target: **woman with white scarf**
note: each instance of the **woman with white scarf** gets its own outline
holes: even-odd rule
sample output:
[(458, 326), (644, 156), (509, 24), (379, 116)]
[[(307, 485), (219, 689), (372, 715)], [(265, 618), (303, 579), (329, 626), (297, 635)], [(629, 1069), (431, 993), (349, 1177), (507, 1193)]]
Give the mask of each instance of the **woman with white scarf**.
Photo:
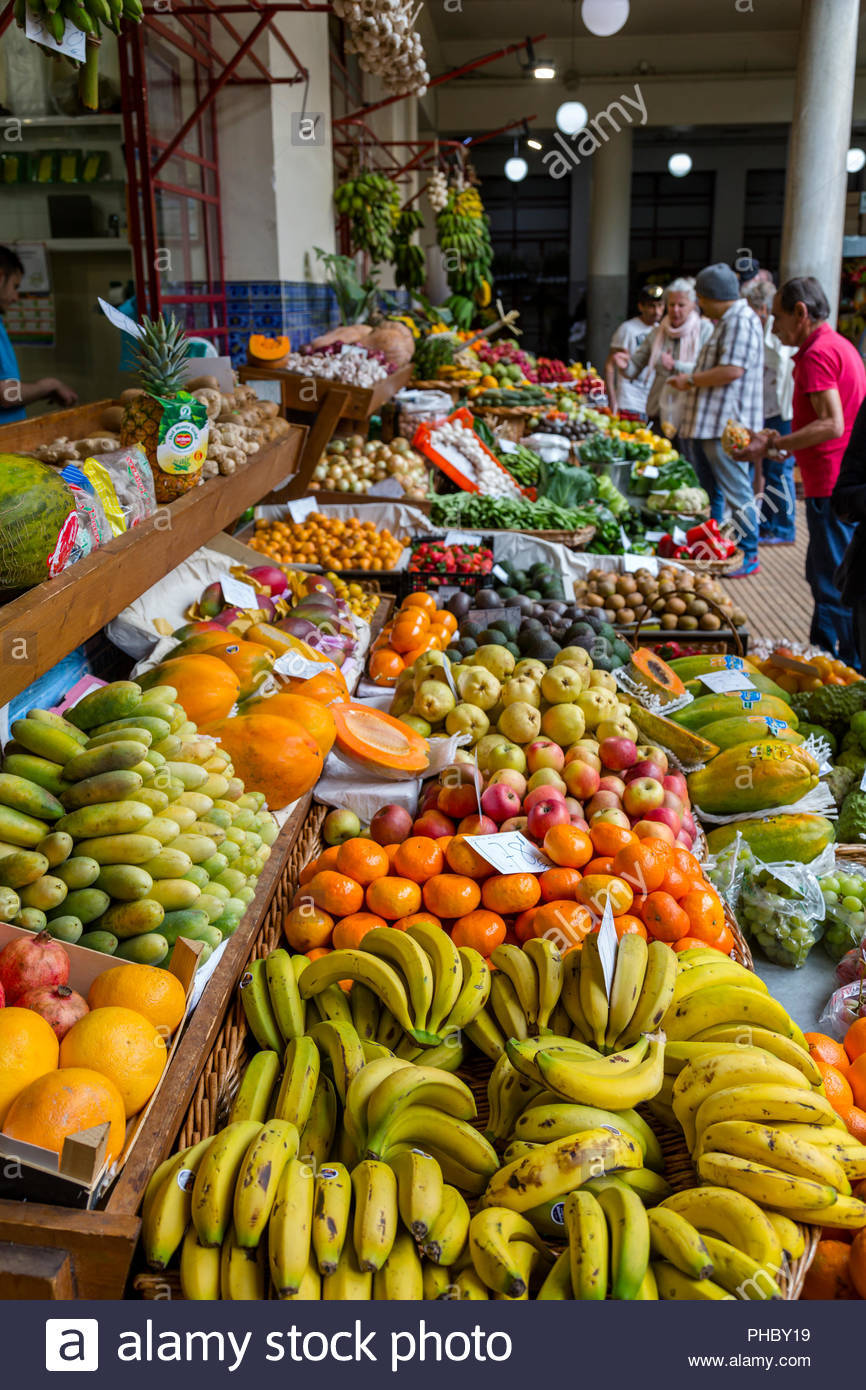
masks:
[(662, 319), (631, 356), (624, 352), (614, 353), (614, 359), (618, 367), (630, 380), (639, 375), (648, 366), (653, 370), (647, 401), (647, 415), (652, 428), (660, 433), (660, 408), (662, 392), (667, 378), (676, 373), (691, 374), (701, 349), (713, 331), (713, 323), (701, 316), (696, 303), (695, 282), (692, 278), (680, 277), (671, 282), (665, 290), (665, 310)]

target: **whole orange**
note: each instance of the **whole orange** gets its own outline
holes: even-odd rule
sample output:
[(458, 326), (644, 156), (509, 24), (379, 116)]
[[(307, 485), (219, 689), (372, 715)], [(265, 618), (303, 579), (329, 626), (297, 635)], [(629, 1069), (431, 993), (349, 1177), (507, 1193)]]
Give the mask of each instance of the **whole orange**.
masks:
[(481, 888), (475, 880), (464, 876), (453, 874), (441, 874), (431, 877), (423, 886), (423, 900), (426, 907), (441, 918), (457, 918), (475, 910), (481, 901)]
[(50, 1072), (29, 1084), (18, 1096), (10, 1108), (4, 1126), (4, 1133), (12, 1138), (60, 1153), (66, 1138), (105, 1123), (109, 1125), (105, 1159), (111, 1164), (123, 1149), (126, 1130), (126, 1112), (121, 1094), (109, 1078), (93, 1069), (78, 1067), (65, 1067)]
[(866, 1051), (866, 1017), (855, 1019), (847, 1030), (844, 1041), (844, 1046), (847, 1057), (852, 1061)]
[(283, 921), (283, 929), (287, 942), (295, 951), (303, 953), (330, 945), (334, 922), (334, 918), (315, 906), (311, 898), (307, 897), (297, 906), (292, 908)]
[(840, 1071), (819, 1059), (815, 1059), (817, 1067), (821, 1073), (826, 1096), (832, 1107), (838, 1112), (849, 1107), (854, 1104), (854, 1097), (851, 1085), (845, 1075)]
[(390, 924), (394, 929), (406, 930), (415, 925), (421, 925), (442, 929), (442, 924), (438, 917), (433, 914), (422, 909), (421, 911), (394, 920)]
[(581, 874), (577, 869), (557, 867), (546, 870), (539, 875), (539, 883), (542, 901), (573, 897), (577, 886), (581, 880)]
[(662, 888), (663, 883), (670, 861), (670, 847), (661, 841), (642, 841), (636, 840), (625, 845), (615, 853), (613, 872), (623, 879), (632, 887), (633, 891), (642, 894), (648, 894)]
[(444, 853), (437, 841), (428, 836), (419, 835), (410, 837), (400, 844), (394, 858), (393, 866), (396, 873), (417, 883), (421, 884), (442, 871), (444, 863)]
[(19, 1093), (41, 1076), (54, 1070), (58, 1066), (59, 1044), (52, 1028), (40, 1015), (29, 1009), (7, 1007), (0, 1010), (0, 1057), (2, 1061), (0, 1068), (0, 1129), (2, 1129), (7, 1111)]
[(495, 913), (506, 914), (520, 913), (537, 905), (541, 897), (541, 888), (537, 877), (531, 873), (497, 874), (485, 880), (481, 888), (481, 899), (484, 907)]
[(834, 1239), (822, 1239), (818, 1243), (814, 1258), (805, 1278), (801, 1297), (805, 1300), (850, 1300), (857, 1297), (857, 1292), (852, 1281), (849, 1269), (850, 1248), (847, 1243)]
[(563, 954), (572, 947), (580, 945), (593, 928), (593, 918), (588, 908), (571, 900), (554, 900), (537, 907), (532, 922), (532, 932), (535, 937), (549, 939)]
[(861, 1109), (866, 1109), (866, 1054), (861, 1054), (851, 1062), (846, 1078), (852, 1091), (854, 1104)]
[(452, 837), (445, 848), (445, 861), (453, 873), (476, 879), (483, 879), (495, 873), (493, 866), (478, 853), (466, 840), (464, 836), (458, 834)]
[(158, 1084), (166, 1063), (166, 1046), (163, 1038), (146, 1018), (130, 1009), (114, 1006), (108, 1006), (95, 1009), (78, 1021), (63, 1038), (60, 1049), (60, 1066), (91, 1069), (109, 1078), (121, 1093), (127, 1117), (133, 1115), (144, 1107)]
[(133, 1010), (146, 1018), (156, 1028), (170, 1035), (180, 1023), (185, 1013), (186, 1001), (183, 987), (177, 977), (168, 970), (135, 963), (114, 966), (95, 978), (88, 994), (88, 1002), (92, 1009), (115, 1005)]
[(820, 1061), (846, 1074), (850, 1064), (849, 1058), (844, 1047), (828, 1035), (820, 1032), (807, 1032), (803, 1034), (809, 1048), (809, 1052), (816, 1061)]
[(593, 857), (594, 849), (593, 841), (587, 833), (575, 826), (566, 824), (553, 827), (546, 832), (543, 844), (544, 853), (559, 867), (580, 869)]
[(416, 913), (421, 906), (422, 892), (418, 884), (404, 877), (388, 875), (377, 879), (367, 887), (366, 906), (368, 911), (391, 921)]
[(334, 949), (356, 948), (361, 946), (364, 936), (375, 928), (389, 925), (383, 917), (367, 912), (358, 912), (345, 917), (336, 923), (333, 930), (332, 943)]
[(506, 925), (501, 916), (494, 912), (481, 908), (464, 915), (454, 922), (451, 934), (452, 941), (456, 946), (472, 948), (487, 958), (495, 947), (505, 942), (506, 932)]
[[(336, 917), (341, 917), (361, 910), (364, 902), (364, 889), (356, 880), (332, 869), (321, 869), (309, 882), (307, 886), (309, 895), (317, 907)], [(346, 846), (339, 846), (341, 850)]]
[(336, 860), (336, 870), (364, 887), (388, 873), (390, 868), (390, 860), (385, 850), (374, 841), (363, 837), (356, 837), (345, 841), (338, 849)]
[(614, 917), (629, 911), (634, 901), (633, 889), (621, 878), (602, 874), (584, 877), (575, 891), (576, 900), (591, 908), (599, 917), (603, 914), (605, 906), (609, 901)]

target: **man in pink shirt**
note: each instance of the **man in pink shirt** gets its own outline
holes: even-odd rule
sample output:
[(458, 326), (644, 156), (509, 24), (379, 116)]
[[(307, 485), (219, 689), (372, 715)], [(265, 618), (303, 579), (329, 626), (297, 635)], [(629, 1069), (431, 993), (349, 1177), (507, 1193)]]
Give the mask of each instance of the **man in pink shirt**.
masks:
[(831, 505), (831, 497), (859, 408), (866, 395), (866, 367), (856, 347), (828, 324), (830, 308), (820, 284), (814, 277), (800, 277), (787, 281), (776, 294), (773, 307), (774, 331), (782, 343), (795, 348), (792, 432), (785, 437), (772, 430), (756, 436), (746, 452), (749, 457), (761, 457), (770, 449), (796, 456), (804, 488), (809, 539), (806, 560), (806, 575), (815, 603), (810, 633), (811, 642), (852, 665), (858, 662), (851, 609), (845, 605), (833, 578), (853, 535), (853, 527), (838, 519)]

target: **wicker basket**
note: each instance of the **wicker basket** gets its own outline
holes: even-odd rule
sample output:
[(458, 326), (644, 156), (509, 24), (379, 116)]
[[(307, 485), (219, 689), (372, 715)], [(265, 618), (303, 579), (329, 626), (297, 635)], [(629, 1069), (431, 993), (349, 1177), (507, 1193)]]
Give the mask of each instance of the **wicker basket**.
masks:
[(676, 564), (695, 573), (705, 574), (714, 577), (722, 577), (741, 568), (745, 561), (744, 551), (738, 547), (728, 558), (709, 560), (693, 560), (682, 558), (677, 559)]
[(596, 530), (595, 526), (590, 525), (574, 530), (528, 530), (506, 529), (501, 530), (496, 534), (519, 534), (557, 544), (561, 544), (574, 551), (584, 550), (594, 537)]

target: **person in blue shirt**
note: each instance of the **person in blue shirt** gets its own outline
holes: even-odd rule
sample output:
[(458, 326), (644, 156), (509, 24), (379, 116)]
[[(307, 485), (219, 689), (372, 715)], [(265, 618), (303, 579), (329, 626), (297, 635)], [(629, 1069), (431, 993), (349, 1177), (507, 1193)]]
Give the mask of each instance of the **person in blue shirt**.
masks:
[(28, 384), (21, 380), (16, 355), (1, 316), (17, 301), (24, 265), (10, 248), (0, 246), (0, 424), (26, 419), (25, 406), (40, 399), (52, 399), (64, 407), (76, 404), (77, 394), (58, 379), (47, 377)]

